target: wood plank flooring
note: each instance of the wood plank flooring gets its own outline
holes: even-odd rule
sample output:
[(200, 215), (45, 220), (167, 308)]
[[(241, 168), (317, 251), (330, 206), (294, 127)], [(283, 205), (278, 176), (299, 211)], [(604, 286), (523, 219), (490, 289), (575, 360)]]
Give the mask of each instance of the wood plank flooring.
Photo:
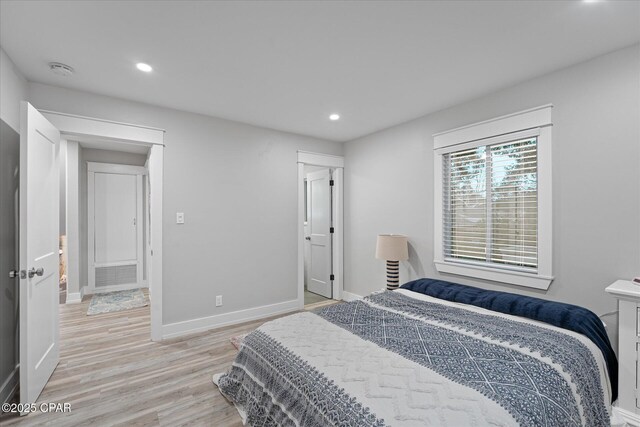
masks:
[(71, 413), (34, 413), (24, 417), (0, 417), (0, 425), (15, 426), (209, 426), (224, 427), (241, 426), (241, 420), (234, 406), (223, 398), (211, 380), (212, 374), (228, 370), (237, 352), (229, 341), (230, 337), (252, 331), (270, 318), (156, 343), (150, 340), (150, 311), (148, 307), (87, 317), (88, 297), (81, 304), (60, 306), (61, 355), (59, 364), (37, 402), (71, 403)]

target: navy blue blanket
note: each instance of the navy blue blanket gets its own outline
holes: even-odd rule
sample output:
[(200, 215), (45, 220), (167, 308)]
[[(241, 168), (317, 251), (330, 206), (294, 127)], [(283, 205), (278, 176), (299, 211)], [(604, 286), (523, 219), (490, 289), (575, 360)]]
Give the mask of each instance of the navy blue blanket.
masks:
[(588, 309), (574, 305), (545, 300), (537, 298), (504, 292), (487, 290), (440, 280), (424, 278), (406, 283), (401, 288), (449, 301), (472, 305), (498, 312), (527, 318), (543, 322), (579, 333), (587, 337), (596, 344), (601, 351), (605, 359), (612, 389), (612, 402), (617, 399), (618, 376), (618, 362), (603, 324), (597, 315)]

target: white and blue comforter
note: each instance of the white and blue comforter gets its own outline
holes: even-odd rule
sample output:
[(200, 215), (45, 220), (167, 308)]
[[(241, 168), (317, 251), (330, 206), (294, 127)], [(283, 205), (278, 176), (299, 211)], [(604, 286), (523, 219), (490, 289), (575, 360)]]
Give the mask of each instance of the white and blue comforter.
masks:
[(598, 347), (583, 335), (539, 322), (440, 299), (401, 289), (393, 292), (388, 291), (354, 302), (332, 305), (315, 311), (296, 314), (268, 322), (247, 336), (230, 371), (214, 378), (221, 392), (236, 405), (248, 424), (254, 426), (417, 426), (428, 425), (451, 426), (609, 426), (611, 392), (604, 359)]

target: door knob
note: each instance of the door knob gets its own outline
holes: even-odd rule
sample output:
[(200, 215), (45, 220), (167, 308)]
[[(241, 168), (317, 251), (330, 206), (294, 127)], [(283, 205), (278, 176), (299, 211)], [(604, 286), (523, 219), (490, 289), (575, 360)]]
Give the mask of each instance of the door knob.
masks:
[(306, 236), (305, 239), (310, 241), (311, 239), (311, 237), (310, 236)]
[(33, 278), (35, 275), (39, 276), (43, 276), (44, 272), (44, 268), (40, 268), (36, 269), (35, 268), (31, 268), (28, 272), (28, 276), (29, 278)]
[(18, 278), (19, 276), (19, 271), (17, 270), (12, 270), (10, 271), (9, 272), (9, 278)]

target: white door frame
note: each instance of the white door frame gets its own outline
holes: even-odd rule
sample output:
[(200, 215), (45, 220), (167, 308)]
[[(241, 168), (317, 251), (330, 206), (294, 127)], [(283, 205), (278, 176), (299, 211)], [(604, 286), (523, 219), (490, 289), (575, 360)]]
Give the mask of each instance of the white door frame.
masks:
[[(87, 225), (88, 251), (87, 255), (88, 265), (88, 293), (91, 294), (144, 287), (143, 276), (143, 264), (144, 260), (143, 253), (143, 239), (144, 233), (143, 226), (144, 222), (142, 217), (144, 197), (142, 190), (142, 181), (148, 172), (145, 167), (129, 165), (92, 162), (87, 162), (87, 188), (88, 194)], [(137, 282), (129, 284), (107, 286), (100, 288), (96, 288), (95, 283), (95, 204), (95, 173), (104, 173), (136, 175), (136, 251), (137, 259), (136, 272)], [(121, 265), (124, 263), (111, 263), (110, 266)]]
[(304, 246), (305, 242), (304, 235), (304, 180), (305, 176), (304, 165), (310, 165), (328, 167), (334, 169), (333, 178), (334, 182), (333, 195), (333, 222), (335, 230), (333, 238), (333, 256), (334, 278), (332, 291), (333, 299), (341, 300), (344, 287), (343, 278), (344, 208), (344, 157), (318, 153), (299, 151), (297, 153), (298, 177), (298, 281), (297, 297), (299, 310), (304, 308)]
[[(151, 242), (150, 251), (151, 257), (148, 261), (148, 285), (153, 288), (153, 298), (151, 302), (151, 340), (156, 341), (162, 341), (162, 242), (163, 164), (164, 142), (164, 130), (160, 129), (52, 111), (40, 110), (43, 115), (55, 126), (59, 129), (65, 140), (80, 141), (84, 138), (103, 141), (113, 144), (113, 149), (117, 150), (124, 145), (142, 145), (150, 148), (149, 159), (149, 186), (151, 202), (150, 207), (150, 236)], [(77, 215), (67, 215), (67, 231), (69, 236), (69, 230), (79, 230), (79, 224)], [(67, 242), (69, 253), (80, 253), (79, 233), (77, 238)]]

